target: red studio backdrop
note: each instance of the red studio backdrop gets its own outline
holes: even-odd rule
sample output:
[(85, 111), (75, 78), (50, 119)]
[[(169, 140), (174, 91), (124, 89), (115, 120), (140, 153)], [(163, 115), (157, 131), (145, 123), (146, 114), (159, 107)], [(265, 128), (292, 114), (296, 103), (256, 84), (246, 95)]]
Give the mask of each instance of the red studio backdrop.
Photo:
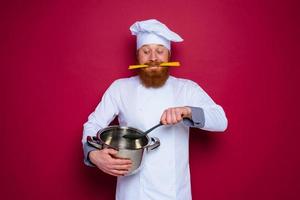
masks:
[(135, 64), (135, 37), (130, 35), (129, 26), (136, 21), (153, 18), (160, 20), (184, 38), (184, 42), (173, 45), (172, 60), (181, 62), (182, 66), (171, 70), (174, 76), (191, 79), (199, 83), (216, 102), (223, 106), (229, 121), (229, 126), (225, 133), (210, 133), (199, 130), (192, 130), (190, 140), (190, 158), (193, 199), (210, 200), (225, 200), (300, 199), (299, 112), (299, 53), (299, 18), (297, 1), (225, 0), (185, 0), (147, 1), (135, 0), (119, 1), (113, 0), (55, 1), (13, 0), (0, 2), (1, 29), (0, 33), (1, 45), (0, 73), (1, 77), (1, 96), (0, 100), (1, 126), (1, 163), (0, 168), (1, 176), (0, 199), (73, 199), (114, 199), (116, 179), (95, 169), (84, 166), (81, 142), (83, 124), (98, 103), (105, 90), (115, 79), (134, 75), (134, 71), (127, 71), (128, 65)]

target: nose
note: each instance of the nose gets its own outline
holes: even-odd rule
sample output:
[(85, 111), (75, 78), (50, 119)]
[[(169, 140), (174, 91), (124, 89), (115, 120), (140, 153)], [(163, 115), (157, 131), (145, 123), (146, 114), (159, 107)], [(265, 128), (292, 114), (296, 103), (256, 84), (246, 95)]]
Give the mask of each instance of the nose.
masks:
[(150, 59), (150, 61), (158, 61), (158, 58), (155, 52), (151, 52)]

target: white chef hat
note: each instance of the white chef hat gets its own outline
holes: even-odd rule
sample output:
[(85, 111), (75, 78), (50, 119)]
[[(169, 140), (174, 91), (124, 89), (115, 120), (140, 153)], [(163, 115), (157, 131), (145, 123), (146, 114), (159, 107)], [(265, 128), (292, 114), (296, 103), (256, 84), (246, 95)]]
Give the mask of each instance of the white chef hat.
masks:
[(182, 42), (183, 40), (179, 35), (172, 31), (164, 24), (155, 19), (149, 19), (151, 20), (139, 21), (135, 22), (130, 28), (132, 35), (136, 35), (137, 37), (137, 49), (146, 44), (160, 44), (164, 46), (168, 49), (170, 50), (171, 49), (171, 45), (170, 43), (171, 41), (176, 42)]

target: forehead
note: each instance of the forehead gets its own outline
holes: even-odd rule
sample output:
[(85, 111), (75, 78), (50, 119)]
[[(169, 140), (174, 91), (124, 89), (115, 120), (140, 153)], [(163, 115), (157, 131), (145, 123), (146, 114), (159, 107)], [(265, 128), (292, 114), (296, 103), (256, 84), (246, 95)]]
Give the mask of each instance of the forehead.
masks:
[(158, 48), (162, 48), (167, 49), (167, 48), (160, 44), (146, 44), (142, 46), (141, 49), (144, 48), (154, 48), (152, 49)]

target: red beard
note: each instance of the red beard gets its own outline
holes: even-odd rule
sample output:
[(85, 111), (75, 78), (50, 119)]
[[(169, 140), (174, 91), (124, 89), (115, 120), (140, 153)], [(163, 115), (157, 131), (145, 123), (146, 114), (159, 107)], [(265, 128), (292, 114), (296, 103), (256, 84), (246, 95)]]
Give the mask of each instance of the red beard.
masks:
[(157, 69), (153, 69), (152, 71), (150, 67), (149, 69), (143, 68), (139, 69), (138, 74), (143, 85), (148, 88), (152, 87), (153, 88), (157, 88), (162, 87), (165, 83), (169, 76), (169, 68), (167, 67), (160, 67)]

